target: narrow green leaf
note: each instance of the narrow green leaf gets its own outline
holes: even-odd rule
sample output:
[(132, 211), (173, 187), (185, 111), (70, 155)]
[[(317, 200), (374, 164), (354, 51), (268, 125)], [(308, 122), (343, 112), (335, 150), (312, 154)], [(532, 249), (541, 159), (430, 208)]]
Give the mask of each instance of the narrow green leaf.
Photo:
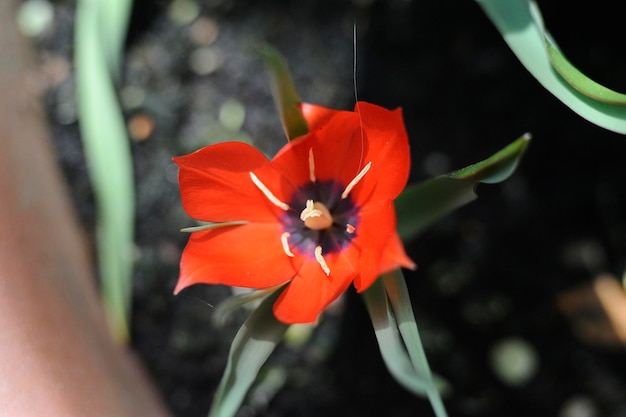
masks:
[(396, 380), (409, 391), (417, 395), (426, 396), (429, 390), (429, 382), (416, 373), (398, 330), (396, 321), (389, 305), (385, 289), (380, 279), (361, 294), (363, 298), (371, 319), (382, 357), (389, 371)]
[(626, 134), (626, 110), (622, 105), (604, 102), (588, 97), (575, 89), (555, 70), (546, 50), (545, 32), (541, 14), (534, 1), (526, 0), (476, 0), (497, 28), (511, 49), (526, 68), (543, 86), (565, 104), (582, 117), (599, 126), (618, 133)]
[(581, 72), (573, 65), (569, 61), (551, 39), (550, 36), (545, 36), (545, 42), (546, 48), (550, 61), (557, 72), (573, 87), (578, 91), (586, 96), (599, 101), (613, 104), (626, 105), (626, 94), (622, 94), (614, 91), (596, 82), (589, 78)]
[(119, 80), (124, 47), (132, 4), (132, 0), (97, 0), (93, 3), (98, 9), (98, 36), (101, 42), (106, 64), (109, 71), (115, 82)]
[(448, 176), (459, 179), (472, 179), (475, 181), (492, 184), (501, 182), (507, 179), (514, 172), (518, 165), (521, 157), (525, 152), (529, 144), (531, 136), (527, 133), (488, 158), (480, 162), (450, 173)]
[(397, 214), (397, 228), (402, 240), (408, 240), (415, 237), (428, 226), (455, 209), (476, 199), (475, 188), (478, 183), (496, 183), (507, 179), (515, 170), (522, 156), (528, 147), (530, 136), (524, 135), (489, 158), (460, 170), (425, 181), (408, 187), (395, 201)]
[(123, 343), (128, 339), (128, 319), (130, 308), (133, 233), (134, 227), (134, 190), (132, 161), (129, 142), (120, 106), (117, 99), (112, 78), (108, 70), (107, 56), (101, 37), (100, 0), (80, 0), (77, 5), (75, 36), (76, 89), (80, 129), (91, 182), (93, 186), (97, 207), (97, 247), (99, 272), (107, 319), (114, 338)]
[(405, 281), (400, 269), (382, 276), (384, 287), (391, 304), (395, 316), (397, 320), (399, 330), (409, 355), (416, 374), (426, 382), (427, 390), (427, 395), (429, 399), (437, 417), (446, 417), (447, 413), (438, 390), (434, 382), (433, 376), (422, 344)]
[(282, 339), (284, 334), (289, 326), (277, 320), (273, 314), (272, 306), (282, 291), (275, 291), (264, 300), (253, 312), (240, 329), (232, 342), (226, 368), (212, 404), (209, 417), (233, 417), (241, 405), (250, 387), (254, 382), (261, 367)]
[(202, 224), (198, 226), (194, 226), (188, 227), (181, 229), (181, 232), (191, 233), (215, 229), (225, 227), (230, 227), (244, 225), (250, 222), (245, 220), (240, 221), (236, 221), (218, 222), (209, 222)]
[(428, 381), (432, 379), (431, 373), (419, 335), (414, 317), (410, 300), (404, 279), (400, 270), (398, 270), (382, 276), (383, 287), (390, 301), (395, 316), (398, 322), (398, 327), (402, 336), (405, 341), (412, 363), (417, 364), (416, 370), (421, 377)]
[(301, 112), (299, 106), (301, 100), (294, 85), (290, 71), (286, 62), (282, 55), (274, 49), (267, 45), (261, 48), (261, 53), (265, 61), (267, 70), (270, 77), (272, 87), (272, 91), (274, 98), (286, 136), (290, 140), (307, 133), (308, 131), (308, 125)]

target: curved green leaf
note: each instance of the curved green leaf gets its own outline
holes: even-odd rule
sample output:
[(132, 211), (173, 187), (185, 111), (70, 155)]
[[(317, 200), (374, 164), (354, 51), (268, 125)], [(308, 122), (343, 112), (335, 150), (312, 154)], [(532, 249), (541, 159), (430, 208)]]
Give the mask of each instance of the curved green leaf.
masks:
[(132, 0), (107, 0), (103, 1), (97, 1), (98, 5), (98, 23), (99, 35), (109, 71), (115, 81), (119, 81), (120, 74), (128, 24), (132, 6)]
[(294, 85), (287, 63), (281, 54), (271, 47), (267, 45), (261, 48), (261, 53), (265, 61), (267, 70), (270, 76), (273, 96), (278, 110), (283, 128), (288, 139), (291, 140), (308, 132), (308, 125), (301, 112), (299, 106), (301, 100)]
[(402, 272), (399, 269), (390, 273), (383, 275), (382, 279), (384, 287), (392, 307), (395, 316), (397, 320), (399, 330), (407, 350), (416, 373), (427, 382), (427, 395), (429, 399), (437, 417), (443, 417), (447, 415), (446, 411), (429, 366), (419, 333), (408, 291)]
[(545, 39), (546, 50), (553, 67), (568, 83), (578, 91), (586, 96), (599, 101), (613, 104), (626, 105), (626, 94), (622, 94), (605, 87), (589, 78), (572, 65), (566, 57), (562, 53), (559, 48), (555, 45), (550, 36), (546, 36)]
[(626, 134), (626, 109), (622, 105), (604, 102), (587, 96), (573, 87), (555, 70), (546, 50), (545, 32), (541, 14), (534, 1), (527, 0), (476, 0), (497, 28), (511, 49), (526, 68), (543, 86), (565, 104), (582, 117), (599, 126), (618, 133)]
[(519, 163), (520, 158), (525, 152), (531, 138), (530, 134), (527, 133), (515, 141), (486, 159), (480, 162), (450, 173), (448, 176), (458, 179), (470, 179), (490, 184), (502, 182), (512, 175)]
[(119, 22), (112, 23), (108, 28), (103, 16), (122, 18), (119, 13), (104, 12), (115, 9), (107, 0), (80, 0), (77, 5), (75, 36), (76, 90), (80, 132), (97, 206), (97, 237), (98, 265), (104, 304), (109, 326), (115, 339), (124, 343), (128, 338), (128, 318), (130, 311), (132, 265), (132, 247), (134, 239), (134, 184), (131, 151), (121, 108), (116, 96), (113, 77), (109, 70), (110, 61), (121, 52), (122, 33), (113, 36), (118, 40), (104, 40), (105, 28), (121, 31), (126, 27)]
[(284, 334), (289, 326), (277, 320), (273, 314), (272, 306), (282, 291), (275, 291), (264, 300), (253, 312), (240, 329), (232, 342), (226, 368), (212, 404), (209, 417), (233, 417), (241, 405), (250, 387), (254, 382), (261, 367), (282, 339)]
[(417, 395), (426, 396), (429, 389), (429, 381), (420, 376), (416, 373), (398, 330), (396, 320), (390, 308), (384, 286), (380, 279), (361, 294), (365, 303), (371, 319), (382, 357), (389, 371), (396, 380), (408, 390)]
[(477, 183), (496, 183), (507, 179), (515, 170), (529, 143), (530, 135), (526, 134), (487, 159), (460, 170), (425, 181), (408, 187), (395, 201), (397, 214), (397, 228), (402, 240), (408, 240), (416, 236), (431, 224), (455, 209), (472, 201), (477, 197), (474, 190)]

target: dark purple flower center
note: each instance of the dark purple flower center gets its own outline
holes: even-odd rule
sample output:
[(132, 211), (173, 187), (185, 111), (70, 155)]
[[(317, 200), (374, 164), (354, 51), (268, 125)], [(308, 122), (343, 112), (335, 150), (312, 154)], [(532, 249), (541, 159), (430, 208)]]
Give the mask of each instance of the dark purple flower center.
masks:
[[(353, 202), (349, 195), (345, 198), (340, 197), (345, 188), (342, 184), (332, 181), (317, 181), (308, 183), (299, 189), (288, 203), (291, 208), (281, 218), (284, 232), (289, 233), (289, 244), (301, 253), (313, 255), (316, 247), (320, 246), (324, 255), (340, 251), (346, 247), (353, 238), (357, 236), (359, 221), (358, 208)], [(307, 227), (305, 223), (301, 218), (301, 211), (306, 208), (309, 200), (323, 204), (328, 210), (332, 218), (332, 224), (328, 227), (318, 230)]]

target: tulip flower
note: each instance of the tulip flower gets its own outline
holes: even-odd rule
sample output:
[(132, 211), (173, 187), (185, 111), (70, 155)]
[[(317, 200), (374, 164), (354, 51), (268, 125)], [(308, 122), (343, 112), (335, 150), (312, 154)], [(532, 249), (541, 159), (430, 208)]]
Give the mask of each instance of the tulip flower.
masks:
[(315, 322), (322, 311), (352, 284), (359, 293), (370, 287), (381, 274), (401, 267), (414, 268), (415, 264), (407, 256), (396, 230), (396, 215), (393, 201), (405, 187), (410, 169), (409, 145), (400, 108), (392, 111), (364, 102), (357, 102), (354, 111), (343, 111), (302, 103), (301, 110), (309, 128), (307, 133), (289, 142), (270, 160), (254, 147), (240, 142), (229, 142), (208, 146), (188, 155), (173, 158), (180, 169), (179, 180), (183, 206), (191, 218), (208, 223), (194, 229), (182, 254), (177, 292), (193, 284), (218, 284), (259, 289), (283, 288), (273, 307), (275, 318), (286, 324)]

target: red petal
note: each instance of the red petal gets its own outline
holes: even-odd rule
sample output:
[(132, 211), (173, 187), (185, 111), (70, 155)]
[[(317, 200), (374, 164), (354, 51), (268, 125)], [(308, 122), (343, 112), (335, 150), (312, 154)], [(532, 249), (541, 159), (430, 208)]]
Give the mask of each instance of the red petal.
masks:
[(180, 266), (180, 276), (175, 293), (190, 285), (198, 283), (217, 284), (254, 288), (265, 288), (283, 283), (291, 279), (296, 273), (296, 259), (288, 257), (283, 250), (280, 238), (283, 226), (279, 223), (252, 223), (240, 226), (227, 227), (192, 233), (182, 256)]
[(397, 232), (394, 232), (388, 242), (385, 248), (381, 259), (380, 274), (390, 272), (401, 267), (414, 270), (418, 266), (407, 256), (400, 238)]
[(273, 160), (272, 165), (284, 172), (294, 184), (303, 184), (309, 180), (308, 162), (309, 158), (309, 150), (312, 150), (315, 167), (315, 177), (320, 180), (335, 180), (346, 186), (355, 178), (368, 162), (372, 162), (370, 170), (354, 188), (351, 195), (356, 203), (361, 205), (371, 198), (378, 200), (394, 199), (402, 190), (407, 182), (410, 166), (410, 155), (408, 139), (403, 122), (401, 110), (390, 111), (378, 106), (363, 102), (358, 102), (356, 108), (356, 112), (335, 111), (318, 106), (303, 105), (303, 112), (314, 128), (306, 135), (291, 142), (279, 152)]
[[(360, 114), (367, 145), (364, 149), (365, 153), (363, 157), (364, 164), (372, 160), (372, 167), (362, 181), (366, 185), (372, 179), (376, 180), (374, 198), (395, 199), (404, 188), (408, 179), (410, 168), (410, 154), (408, 138), (400, 109), (391, 111), (375, 105), (364, 102), (358, 102), (354, 110)], [(367, 196), (370, 192), (365, 185), (362, 189)], [(355, 200), (360, 201), (360, 195)], [(354, 193), (358, 193), (356, 187)]]
[(286, 288), (274, 305), (274, 313), (277, 319), (285, 323), (311, 323), (316, 321), (321, 313), (329, 304), (340, 296), (348, 287), (357, 273), (347, 258), (338, 253), (325, 256), (326, 261), (330, 269), (330, 276), (326, 276), (321, 267), (314, 259), (309, 258), (303, 264), (298, 274)]
[(359, 250), (358, 261), (355, 265), (359, 272), (359, 276), (355, 278), (354, 285), (359, 292), (364, 290), (370, 286), (381, 273), (381, 261), (389, 240), (395, 232), (396, 217), (395, 216), (395, 208), (391, 200), (366, 205), (360, 212), (360, 219), (356, 231), (356, 236), (353, 240), (352, 245)]
[(304, 117), (307, 122), (309, 128), (309, 132), (316, 130), (327, 123), (329, 119), (335, 116), (338, 112), (337, 110), (313, 104), (307, 103), (301, 103), (301, 111)]
[(216, 222), (235, 220), (266, 221), (275, 221), (282, 211), (268, 200), (266, 196), (255, 186), (250, 177), (250, 172), (254, 172), (278, 199), (287, 202), (293, 194), (293, 187), (279, 172), (272, 168), (268, 159), (252, 146), (239, 142), (227, 142), (206, 147), (188, 155), (174, 158), (174, 162), (180, 167), (179, 180), (183, 205), (187, 213), (195, 219)]
[(312, 151), (314, 166), (314, 173), (317, 180), (334, 180), (346, 185), (352, 180), (362, 167), (361, 155), (362, 143), (359, 126), (358, 115), (352, 112), (342, 111), (334, 111), (333, 117), (327, 117), (329, 110), (325, 114), (325, 123), (316, 130), (289, 143), (272, 159), (272, 165), (290, 177), (292, 183), (300, 185), (310, 181), (309, 158), (309, 151)]
[(350, 246), (340, 252), (324, 256), (331, 272), (330, 276), (326, 276), (317, 262), (311, 258), (306, 259), (297, 275), (281, 294), (274, 307), (274, 312), (277, 318), (286, 323), (303, 323), (314, 322), (322, 311), (333, 301), (342, 294), (352, 281), (359, 292), (369, 287), (381, 273), (402, 266), (413, 267), (413, 263), (404, 253), (401, 243), (395, 231), (395, 213), (393, 203), (389, 200), (368, 205), (362, 212), (359, 225), (356, 231), (357, 235)]

